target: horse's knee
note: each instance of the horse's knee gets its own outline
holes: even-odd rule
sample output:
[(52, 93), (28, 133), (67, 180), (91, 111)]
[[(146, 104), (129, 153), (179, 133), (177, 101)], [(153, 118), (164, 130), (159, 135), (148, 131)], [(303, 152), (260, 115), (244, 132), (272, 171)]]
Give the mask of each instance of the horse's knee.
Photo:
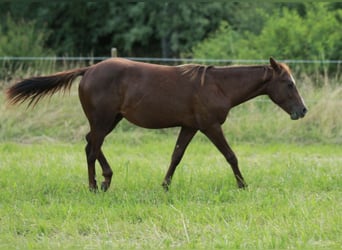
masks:
[(88, 133), (85, 137), (86, 141), (89, 142), (90, 140), (90, 133)]
[(88, 164), (91, 164), (95, 162), (97, 158), (97, 154), (94, 152), (93, 151), (90, 147), (89, 149), (87, 145), (86, 150), (86, 156)]
[(87, 156), (87, 158), (90, 152), (90, 145), (88, 142), (85, 148), (85, 151)]
[(98, 156), (98, 155), (100, 148), (96, 148), (93, 143), (88, 142), (85, 148), (86, 155), (88, 163), (92, 163), (95, 162)]

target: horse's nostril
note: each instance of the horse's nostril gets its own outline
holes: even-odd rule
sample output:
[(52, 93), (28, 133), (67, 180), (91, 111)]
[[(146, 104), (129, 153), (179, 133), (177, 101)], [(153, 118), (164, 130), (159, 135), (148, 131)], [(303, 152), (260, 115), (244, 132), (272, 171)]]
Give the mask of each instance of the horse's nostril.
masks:
[(308, 110), (306, 110), (308, 109), (304, 107), (303, 110), (303, 114), (306, 114)]

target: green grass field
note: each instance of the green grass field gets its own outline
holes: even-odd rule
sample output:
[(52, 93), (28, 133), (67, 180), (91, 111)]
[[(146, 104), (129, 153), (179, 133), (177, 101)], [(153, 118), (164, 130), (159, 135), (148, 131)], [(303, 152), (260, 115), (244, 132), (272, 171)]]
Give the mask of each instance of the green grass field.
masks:
[[(196, 249), (285, 249), (289, 248), (306, 249), (342, 249), (342, 146), (341, 115), (342, 89), (338, 84), (318, 90), (307, 84), (301, 87), (309, 108), (309, 114), (302, 120), (294, 122), (282, 111), (265, 98), (245, 104), (233, 110), (224, 127), (225, 133), (239, 159), (241, 171), (249, 185), (248, 190), (238, 190), (231, 169), (219, 153), (204, 136), (198, 134), (190, 145), (175, 175), (170, 191), (166, 194), (160, 186), (167, 168), (177, 135), (177, 129), (154, 131), (135, 128), (124, 121), (107, 139), (103, 149), (114, 171), (112, 187), (105, 193), (99, 192), (95, 194), (88, 191), (87, 174), (83, 137), (89, 129), (77, 99), (75, 87), (69, 95), (54, 97), (50, 100), (45, 100), (34, 109), (27, 110), (23, 107), (9, 107), (2, 103), (0, 109), (0, 249), (159, 249), (163, 248)], [(98, 180), (102, 176), (98, 167)], [(0, 96), (0, 101), (4, 104), (4, 97)]]
[(1, 156), (0, 175), (1, 200), (0, 211), (0, 248), (35, 249), (47, 249), (70, 248), (92, 249), (133, 248), (156, 249), (169, 247), (190, 248), (254, 248), (264, 249), (305, 248), (310, 249), (323, 247), (338, 248), (342, 247), (342, 218), (342, 180), (341, 176), (342, 152), (341, 146), (280, 144), (263, 145), (247, 144), (235, 145), (242, 169), (249, 186), (247, 190), (238, 190), (230, 169), (209, 142), (199, 139), (194, 141), (175, 175), (171, 190), (165, 194), (160, 185), (166, 170), (173, 142), (172, 137), (164, 135), (153, 136), (142, 143), (136, 143), (128, 135), (120, 134), (119, 142), (126, 140), (126, 144), (110, 140), (105, 148), (114, 170), (113, 187), (106, 193), (91, 194), (87, 189), (87, 176), (82, 144), (48, 143), (30, 144), (2, 143), (0, 147)]

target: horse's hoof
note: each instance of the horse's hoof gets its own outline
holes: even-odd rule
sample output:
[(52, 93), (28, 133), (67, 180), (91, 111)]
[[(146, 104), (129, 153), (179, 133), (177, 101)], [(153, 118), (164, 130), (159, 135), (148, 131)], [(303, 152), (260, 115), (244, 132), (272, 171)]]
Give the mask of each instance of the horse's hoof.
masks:
[(90, 186), (89, 189), (89, 191), (94, 193), (98, 192), (98, 187), (96, 186)]
[(165, 192), (168, 192), (169, 190), (169, 188), (170, 184), (164, 182), (163, 181), (162, 186)]
[(238, 188), (241, 189), (247, 189), (248, 187), (248, 185), (246, 183), (242, 182), (243, 183), (238, 183)]
[(106, 192), (108, 190), (109, 186), (107, 182), (102, 182), (101, 186), (101, 190), (104, 192)]

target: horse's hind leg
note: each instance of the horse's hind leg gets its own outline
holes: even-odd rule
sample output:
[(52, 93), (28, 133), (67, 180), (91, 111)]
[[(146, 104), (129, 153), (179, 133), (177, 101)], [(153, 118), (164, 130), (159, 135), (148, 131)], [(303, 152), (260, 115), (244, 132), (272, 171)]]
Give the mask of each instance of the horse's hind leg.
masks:
[(86, 151), (88, 167), (89, 186), (90, 190), (97, 190), (97, 185), (95, 175), (96, 177), (95, 164), (96, 158), (100, 164), (102, 169), (102, 173), (105, 178), (101, 185), (101, 190), (105, 191), (109, 188), (111, 181), (113, 173), (111, 168), (101, 149), (105, 136), (110, 133), (119, 122), (122, 118), (121, 114), (114, 116), (115, 120), (109, 123), (108, 122), (104, 123), (108, 118), (104, 120), (99, 120), (103, 122), (101, 122), (101, 126), (92, 124), (90, 124), (91, 130), (86, 137), (87, 142)]
[(112, 170), (103, 153), (101, 149), (100, 151), (97, 160), (98, 160), (102, 169), (102, 174), (104, 178), (104, 180), (101, 185), (101, 190), (106, 191), (107, 191), (110, 186), (113, 173)]
[[(111, 169), (101, 149), (101, 144), (102, 146), (103, 140), (102, 141), (99, 146), (99, 142), (94, 143), (94, 142), (91, 138), (91, 132), (89, 132), (86, 137), (87, 142), (86, 151), (87, 158), (88, 168), (89, 186), (90, 190), (96, 190), (98, 189), (96, 181), (96, 176), (95, 163), (96, 159), (98, 159), (102, 168), (103, 172), (103, 176), (105, 177), (105, 181), (102, 183), (101, 188), (104, 189), (103, 186), (105, 185), (107, 190), (110, 184), (112, 175), (113, 174)], [(100, 147), (97, 154), (96, 150), (98, 147), (99, 147)], [(97, 155), (96, 157), (94, 156)]]
[[(101, 185), (101, 189), (104, 191), (107, 191), (110, 186), (113, 173), (111, 168), (101, 149), (100, 150), (97, 160), (99, 161), (99, 162), (102, 169), (102, 174), (105, 179), (104, 180)], [(114, 122), (111, 126), (107, 134), (109, 134), (122, 119), (123, 118), (121, 114), (120, 114), (116, 116)]]
[[(98, 150), (95, 150), (95, 144), (94, 139), (91, 139), (95, 136), (91, 136), (94, 134), (92, 131), (88, 133), (86, 137), (87, 143), (85, 150), (86, 152), (87, 162), (88, 168), (89, 188), (92, 191), (96, 191), (98, 188), (96, 180), (95, 163), (95, 162), (97, 158)], [(101, 147), (102, 141), (100, 144), (99, 148)]]

